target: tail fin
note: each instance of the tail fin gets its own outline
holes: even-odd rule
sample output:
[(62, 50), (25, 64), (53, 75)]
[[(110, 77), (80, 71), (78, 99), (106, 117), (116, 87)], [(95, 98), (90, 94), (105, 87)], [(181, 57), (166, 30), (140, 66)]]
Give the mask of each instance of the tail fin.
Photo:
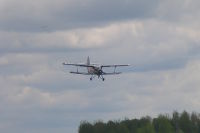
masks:
[(87, 61), (87, 65), (90, 65), (90, 59), (88, 55)]

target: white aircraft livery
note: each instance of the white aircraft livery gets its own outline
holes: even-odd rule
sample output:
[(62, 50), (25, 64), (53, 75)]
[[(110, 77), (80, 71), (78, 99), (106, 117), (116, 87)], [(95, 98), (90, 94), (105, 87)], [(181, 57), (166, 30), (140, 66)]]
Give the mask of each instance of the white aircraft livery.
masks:
[[(98, 78), (102, 79), (103, 82), (106, 79), (102, 76), (105, 75), (112, 75), (121, 74), (121, 72), (116, 72), (116, 68), (119, 67), (129, 66), (129, 64), (113, 65), (99, 65), (90, 63), (90, 59), (89, 56), (88, 56), (86, 64), (80, 63), (65, 63), (64, 61), (63, 65), (69, 65), (79, 67), (85, 67), (87, 68), (87, 72), (79, 72), (77, 67), (77, 69), (76, 73), (75, 71), (71, 71), (70, 73), (75, 74), (90, 75), (91, 75), (90, 81), (91, 80), (94, 78), (96, 77), (94, 76), (98, 76)], [(109, 72), (109, 73), (102, 71), (104, 70), (102, 69), (107, 67), (113, 67), (114, 69), (114, 71), (113, 72)]]

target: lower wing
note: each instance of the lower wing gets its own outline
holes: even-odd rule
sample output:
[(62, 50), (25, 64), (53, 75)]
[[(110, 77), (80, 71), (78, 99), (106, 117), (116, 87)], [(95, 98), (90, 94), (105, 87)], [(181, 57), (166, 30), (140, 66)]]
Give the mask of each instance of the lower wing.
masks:
[(131, 66), (128, 64), (122, 64), (120, 65), (101, 65), (101, 68), (106, 67), (116, 67), (114, 68), (118, 67)]
[(78, 74), (87, 75), (92, 75), (89, 73), (79, 72), (75, 72), (71, 71), (70, 73), (74, 74)]
[[(109, 73), (103, 72), (102, 75), (114, 75), (121, 74), (121, 72), (115, 72)], [(88, 75), (92, 75), (89, 73), (79, 72), (75, 72), (71, 71), (70, 73), (75, 74)]]

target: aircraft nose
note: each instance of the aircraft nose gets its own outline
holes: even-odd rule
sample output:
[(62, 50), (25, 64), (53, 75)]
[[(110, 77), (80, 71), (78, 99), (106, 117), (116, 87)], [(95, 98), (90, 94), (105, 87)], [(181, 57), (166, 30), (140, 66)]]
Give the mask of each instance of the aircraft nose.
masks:
[(98, 71), (101, 73), (104, 71), (100, 70)]

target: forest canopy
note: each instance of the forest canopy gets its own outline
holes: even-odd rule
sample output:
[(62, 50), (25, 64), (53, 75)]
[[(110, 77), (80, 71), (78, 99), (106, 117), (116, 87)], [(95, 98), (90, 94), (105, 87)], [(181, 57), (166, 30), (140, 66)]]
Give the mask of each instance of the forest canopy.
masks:
[(79, 129), (79, 133), (200, 133), (200, 114), (192, 112), (191, 114), (185, 111), (181, 113), (176, 112), (178, 111), (174, 111), (171, 115), (167, 114), (161, 114), (156, 118), (152, 118), (149, 116), (143, 117), (139, 119), (126, 119), (122, 120), (112, 121), (105, 122), (99, 121), (92, 123), (86, 121), (82, 121), (80, 124)]

